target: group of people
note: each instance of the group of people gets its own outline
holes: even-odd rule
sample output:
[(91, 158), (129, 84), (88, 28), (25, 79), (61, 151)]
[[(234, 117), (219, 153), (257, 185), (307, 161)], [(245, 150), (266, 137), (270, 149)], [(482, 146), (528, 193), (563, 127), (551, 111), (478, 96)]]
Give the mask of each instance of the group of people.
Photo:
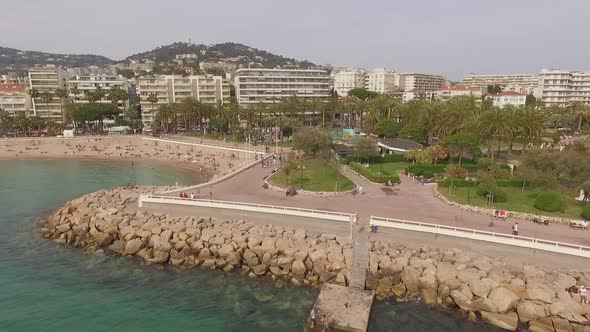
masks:
[[(331, 330), (330, 324), (325, 314), (322, 316), (323, 325), (322, 332), (330, 332)], [(315, 311), (313, 308), (310, 315), (310, 328), (313, 329), (315, 328), (316, 322)]]
[[(190, 195), (190, 196), (186, 193), (184, 192), (180, 192), (179, 196), (180, 198), (184, 198), (197, 199), (199, 194), (200, 194), (200, 190), (198, 188), (196, 195), (193, 191)], [(209, 199), (212, 200), (212, 196), (213, 194), (210, 190), (209, 192)]]
[(586, 304), (588, 303), (587, 296), (587, 289), (583, 285), (579, 288), (575, 285), (572, 286), (565, 289), (569, 294), (571, 298), (573, 298), (573, 294), (580, 294), (580, 302)]

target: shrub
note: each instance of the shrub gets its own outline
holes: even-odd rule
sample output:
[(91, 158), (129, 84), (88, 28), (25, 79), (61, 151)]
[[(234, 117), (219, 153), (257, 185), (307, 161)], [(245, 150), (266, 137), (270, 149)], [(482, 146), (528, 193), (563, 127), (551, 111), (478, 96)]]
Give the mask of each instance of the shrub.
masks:
[(350, 162), (348, 159), (344, 158), (340, 158), (340, 163), (344, 165), (348, 165)]
[(389, 181), (392, 183), (400, 184), (400, 180), (398, 175), (385, 175), (377, 174), (355, 162), (351, 162), (348, 166), (357, 172), (368, 179), (373, 182), (380, 183), (386, 183)]
[(554, 212), (561, 211), (564, 207), (564, 202), (562, 197), (559, 193), (550, 191), (540, 192), (537, 196), (534, 203), (534, 207), (542, 211), (550, 212)]
[(430, 170), (424, 170), (422, 176), (427, 179), (430, 179), (434, 177), (434, 173)]
[(496, 182), (496, 186), (499, 187), (505, 187), (522, 188), (524, 181), (519, 179), (497, 179)]
[(503, 191), (497, 189), (494, 195), (494, 202), (498, 203), (502, 203), (507, 202), (508, 198), (507, 193)]
[(420, 176), (424, 174), (424, 169), (419, 167), (415, 167), (417, 168), (413, 168), (412, 173), (412, 174), (416, 176)]
[(583, 209), (581, 214), (584, 219), (589, 220), (590, 220), (590, 204), (586, 204)]
[[(471, 181), (463, 179), (456, 179), (453, 181), (453, 185), (457, 187), (473, 187), (476, 183), (475, 181)], [(450, 179), (445, 179), (443, 180), (438, 180), (437, 183), (439, 187), (448, 187), (452, 184)]]

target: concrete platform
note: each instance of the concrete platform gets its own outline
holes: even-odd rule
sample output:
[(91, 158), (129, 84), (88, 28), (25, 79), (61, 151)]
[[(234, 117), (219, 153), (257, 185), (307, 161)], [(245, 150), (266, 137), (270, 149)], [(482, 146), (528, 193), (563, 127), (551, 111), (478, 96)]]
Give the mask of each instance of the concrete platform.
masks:
[(346, 331), (363, 332), (367, 331), (372, 306), (374, 297), (374, 291), (364, 290), (332, 284), (324, 284), (314, 306), (316, 321), (316, 329), (311, 329), (307, 326), (303, 331), (321, 331), (324, 323), (323, 316), (324, 314), (330, 323), (332, 331)]

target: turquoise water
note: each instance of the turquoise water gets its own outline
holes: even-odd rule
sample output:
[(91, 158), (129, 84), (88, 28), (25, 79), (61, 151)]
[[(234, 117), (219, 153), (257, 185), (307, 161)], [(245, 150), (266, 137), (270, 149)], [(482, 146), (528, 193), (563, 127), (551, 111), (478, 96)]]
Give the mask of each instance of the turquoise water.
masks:
[[(165, 266), (142, 264), (138, 259), (97, 254), (85, 255), (83, 250), (62, 247), (40, 237), (37, 227), (38, 220), (68, 200), (89, 192), (127, 183), (148, 184), (195, 184), (204, 180), (190, 172), (148, 163), (122, 163), (87, 161), (0, 161), (0, 331), (266, 331), (300, 331), (318, 292), (311, 289), (278, 288), (269, 280), (253, 280), (236, 273), (226, 273), (200, 269), (178, 270)], [(490, 327), (454, 319), (447, 315), (418, 304), (390, 304), (382, 302), (376, 305), (371, 324), (371, 331), (492, 331)]]

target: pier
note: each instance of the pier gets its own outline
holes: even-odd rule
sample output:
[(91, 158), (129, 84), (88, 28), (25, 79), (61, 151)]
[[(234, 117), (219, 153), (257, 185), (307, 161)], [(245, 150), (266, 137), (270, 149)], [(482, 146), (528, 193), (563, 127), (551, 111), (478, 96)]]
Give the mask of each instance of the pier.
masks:
[(321, 331), (325, 322), (323, 317), (325, 316), (330, 325), (332, 331), (340, 331), (363, 332), (367, 331), (374, 297), (374, 290), (365, 290), (366, 272), (369, 259), (369, 251), (368, 232), (357, 224), (358, 230), (354, 235), (353, 260), (353, 269), (350, 273), (349, 287), (328, 283), (324, 284), (313, 308), (313, 311), (315, 315), (316, 325), (314, 329), (310, 329), (309, 321), (304, 330), (306, 332), (317, 331)]

